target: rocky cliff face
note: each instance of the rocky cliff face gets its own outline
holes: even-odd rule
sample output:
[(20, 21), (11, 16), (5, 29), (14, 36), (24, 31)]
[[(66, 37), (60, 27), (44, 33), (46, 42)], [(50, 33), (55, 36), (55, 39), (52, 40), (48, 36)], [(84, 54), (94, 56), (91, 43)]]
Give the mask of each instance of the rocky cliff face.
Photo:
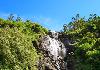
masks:
[[(72, 55), (72, 51), (69, 47), (68, 49), (69, 42), (70, 43), (66, 36), (64, 38), (63, 34), (56, 32), (49, 32), (49, 34), (41, 38), (41, 39), (38, 45), (35, 45), (36, 49), (38, 49), (38, 51), (42, 51), (42, 52), (44, 56), (43, 60), (42, 58), (42, 63), (43, 65), (40, 65), (41, 63), (41, 58), (39, 64), (40, 66), (39, 70), (69, 70), (73, 70), (75, 69), (70, 69), (70, 65), (69, 67), (67, 66), (71, 63), (70, 61), (68, 65), (67, 60), (67, 56), (70, 52)], [(45, 68), (43, 69), (43, 67), (42, 66), (44, 65)]]
[(74, 67), (75, 63), (75, 55), (74, 54), (75, 48), (72, 44), (75, 42), (70, 38), (72, 37), (63, 33), (59, 33), (59, 36), (58, 37), (62, 43), (63, 43), (66, 48), (66, 57), (64, 61), (68, 62), (67, 63), (67, 69), (70, 70), (75, 70), (75, 65)]

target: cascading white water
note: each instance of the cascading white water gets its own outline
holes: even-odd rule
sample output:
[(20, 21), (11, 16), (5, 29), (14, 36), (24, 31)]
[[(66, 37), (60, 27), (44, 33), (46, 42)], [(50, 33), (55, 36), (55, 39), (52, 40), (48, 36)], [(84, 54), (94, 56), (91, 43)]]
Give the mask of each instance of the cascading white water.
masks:
[[(60, 60), (64, 60), (64, 57), (66, 57), (66, 49), (64, 45), (61, 41), (58, 40), (58, 33), (54, 32), (51, 32), (50, 35), (44, 36), (41, 43), (41, 46), (43, 50), (49, 52), (48, 55), (50, 57), (55, 61), (56, 61), (55, 66), (56, 64), (57, 70), (61, 70), (61, 66), (60, 68), (61, 64), (60, 66), (59, 61)], [(64, 61), (62, 61), (62, 62), (63, 62)]]

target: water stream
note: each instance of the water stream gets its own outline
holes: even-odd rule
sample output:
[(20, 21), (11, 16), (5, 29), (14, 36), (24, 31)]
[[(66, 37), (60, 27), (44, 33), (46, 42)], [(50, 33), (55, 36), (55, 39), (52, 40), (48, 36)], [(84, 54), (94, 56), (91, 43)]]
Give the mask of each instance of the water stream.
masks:
[(49, 32), (49, 35), (44, 36), (41, 40), (40, 46), (42, 49), (42, 51), (44, 51), (46, 55), (45, 58), (49, 58), (48, 61), (50, 59), (50, 63), (49, 61), (46, 62), (46, 66), (50, 67), (50, 66), (54, 68), (55, 69), (50, 69), (53, 70), (67, 70), (67, 62), (64, 61), (64, 59), (66, 56), (66, 49), (64, 45), (58, 38), (58, 33), (53, 31), (54, 32)]

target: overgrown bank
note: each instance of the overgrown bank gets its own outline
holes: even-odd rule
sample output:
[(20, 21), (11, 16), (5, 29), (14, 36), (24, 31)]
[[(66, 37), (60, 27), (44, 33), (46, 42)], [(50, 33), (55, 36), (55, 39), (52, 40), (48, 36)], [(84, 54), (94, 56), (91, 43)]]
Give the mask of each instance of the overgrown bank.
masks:
[(4, 69), (11, 70), (37, 70), (36, 63), (37, 59), (38, 60), (40, 56), (40, 54), (37, 54), (37, 52), (32, 43), (32, 41), (35, 41), (39, 39), (39, 37), (43, 36), (44, 35), (48, 32), (47, 29), (44, 28), (40, 25), (36, 23), (34, 23), (28, 20), (24, 22), (22, 21), (9, 20), (5, 20), (0, 18), (0, 70), (6, 70)]
[(74, 16), (72, 20), (73, 20), (73, 21), (66, 25), (64, 25), (64, 29), (63, 31), (66, 36), (67, 34), (67, 36), (70, 41), (70, 45), (74, 46), (74, 55), (70, 53), (71, 57), (72, 57), (72, 61), (74, 61), (74, 68), (77, 70), (100, 70), (100, 16), (98, 16), (95, 14), (90, 14), (90, 15), (89, 19), (86, 20), (85, 18), (81, 18), (78, 13), (75, 18)]

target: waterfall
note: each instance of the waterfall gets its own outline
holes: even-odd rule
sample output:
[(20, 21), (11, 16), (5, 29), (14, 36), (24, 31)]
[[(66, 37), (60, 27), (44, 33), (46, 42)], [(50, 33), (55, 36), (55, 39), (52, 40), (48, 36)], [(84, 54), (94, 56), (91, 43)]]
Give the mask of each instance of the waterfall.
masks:
[(48, 59), (47, 60), (51, 59), (50, 60), (50, 61), (51, 62), (47, 61), (46, 64), (48, 67), (53, 65), (55, 68), (54, 70), (67, 70), (66, 66), (67, 67), (66, 65), (68, 64), (64, 61), (64, 59), (66, 56), (66, 49), (64, 45), (58, 38), (58, 33), (54, 31), (53, 32), (49, 32), (49, 35), (44, 36), (41, 40), (40, 46), (39, 46), (46, 55), (45, 58), (50, 58)]

